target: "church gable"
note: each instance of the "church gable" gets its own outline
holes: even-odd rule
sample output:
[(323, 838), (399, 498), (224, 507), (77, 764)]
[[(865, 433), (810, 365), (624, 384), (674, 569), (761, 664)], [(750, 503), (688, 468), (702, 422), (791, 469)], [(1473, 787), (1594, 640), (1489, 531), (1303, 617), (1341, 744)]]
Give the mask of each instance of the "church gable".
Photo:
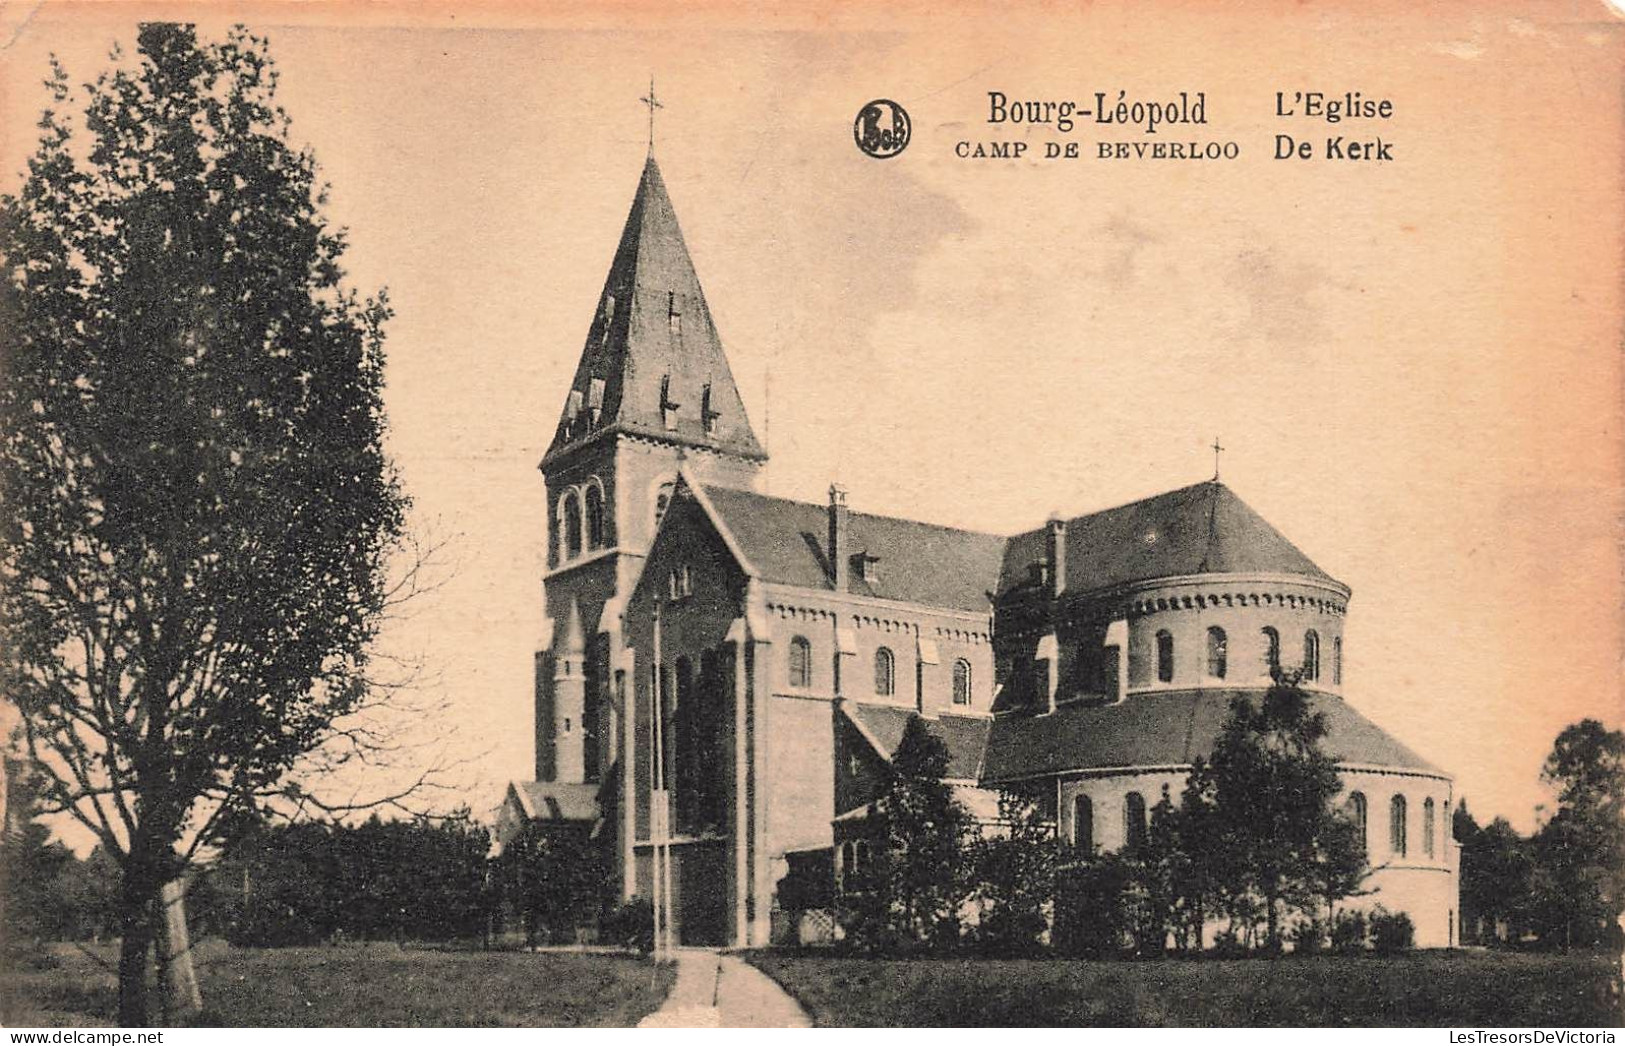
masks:
[(630, 603), (642, 605), (657, 599), (686, 604), (697, 602), (712, 604), (724, 601), (736, 609), (741, 601), (743, 579), (753, 574), (753, 566), (740, 554), (736, 543), (710, 507), (703, 493), (680, 473), (659, 523), (640, 576), (632, 589)]

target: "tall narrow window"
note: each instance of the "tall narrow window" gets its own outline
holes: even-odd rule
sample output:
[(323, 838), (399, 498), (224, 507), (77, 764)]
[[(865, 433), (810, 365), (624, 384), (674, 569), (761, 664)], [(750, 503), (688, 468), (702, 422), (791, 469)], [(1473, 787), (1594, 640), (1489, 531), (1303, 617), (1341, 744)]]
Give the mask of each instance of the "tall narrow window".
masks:
[(1094, 842), (1094, 818), (1092, 800), (1086, 795), (1076, 795), (1073, 802), (1073, 844), (1076, 849), (1086, 854), (1093, 852)]
[(880, 696), (892, 696), (895, 691), (895, 662), (891, 649), (881, 646), (876, 652), (874, 662), (875, 684), (875, 693)]
[(1174, 641), (1172, 635), (1167, 630), (1156, 632), (1157, 677), (1159, 681), (1166, 683), (1172, 681), (1174, 677)]
[(1124, 805), (1125, 831), (1125, 849), (1131, 853), (1139, 852), (1145, 845), (1147, 833), (1146, 808), (1144, 797), (1139, 792), (1130, 792), (1125, 796)]
[(953, 673), (953, 689), (952, 700), (955, 705), (967, 706), (971, 704), (971, 667), (968, 661), (961, 659), (955, 662)]
[(812, 686), (812, 663), (811, 644), (805, 637), (797, 636), (791, 640), (789, 651), (789, 666), (790, 686), (798, 688), (806, 688)]
[(1320, 673), (1320, 643), (1318, 633), (1313, 630), (1305, 632), (1304, 644), (1302, 677), (1304, 681), (1313, 681), (1318, 680)]
[(669, 329), (672, 334), (681, 334), (682, 328), (682, 317), (679, 304), (676, 300), (675, 292), (668, 292), (668, 321)]
[(1216, 679), (1224, 679), (1227, 671), (1227, 637), (1224, 629), (1214, 626), (1207, 629), (1207, 671), (1209, 676)]
[(1367, 799), (1362, 792), (1356, 791), (1350, 794), (1348, 802), (1348, 809), (1350, 816), (1357, 828), (1357, 837), (1360, 851), (1363, 855), (1368, 849), (1367, 835), (1368, 827)]
[(588, 549), (596, 549), (605, 545), (605, 528), (604, 495), (601, 487), (595, 482), (588, 486), (585, 495), (586, 517), (586, 541)]
[(1407, 804), (1404, 795), (1395, 794), (1390, 803), (1390, 849), (1393, 854), (1402, 857), (1407, 854)]
[(1422, 829), (1423, 837), (1423, 853), (1430, 858), (1434, 857), (1436, 852), (1435, 834), (1436, 830), (1436, 812), (1435, 801), (1430, 797), (1425, 800), (1423, 807)]
[(1333, 640), (1333, 684), (1342, 686), (1343, 668), (1343, 644), (1341, 636), (1336, 636)]
[(1281, 648), (1279, 632), (1274, 628), (1266, 626), (1261, 631), (1265, 644), (1264, 665), (1265, 673), (1272, 678), (1278, 673), (1280, 666)]
[(565, 538), (565, 553), (567, 558), (574, 558), (580, 555), (582, 550), (582, 522), (579, 498), (573, 489), (564, 495), (560, 510)]

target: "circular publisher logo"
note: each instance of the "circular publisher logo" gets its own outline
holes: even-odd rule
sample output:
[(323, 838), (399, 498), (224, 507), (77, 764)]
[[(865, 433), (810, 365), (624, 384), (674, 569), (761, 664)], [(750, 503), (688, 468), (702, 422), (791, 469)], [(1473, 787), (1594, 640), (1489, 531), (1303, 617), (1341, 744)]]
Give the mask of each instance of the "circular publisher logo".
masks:
[(882, 159), (895, 156), (905, 149), (911, 138), (911, 121), (906, 111), (896, 102), (886, 99), (879, 99), (866, 103), (860, 110), (854, 122), (854, 138), (859, 149), (870, 157)]

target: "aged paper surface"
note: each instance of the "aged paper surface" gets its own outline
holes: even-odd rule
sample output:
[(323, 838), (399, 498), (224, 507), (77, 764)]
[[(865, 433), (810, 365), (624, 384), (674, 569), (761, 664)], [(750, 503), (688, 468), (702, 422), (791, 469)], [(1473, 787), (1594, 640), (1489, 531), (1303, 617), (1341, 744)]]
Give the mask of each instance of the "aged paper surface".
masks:
[[(1549, 799), (1538, 772), (1558, 730), (1588, 715), (1620, 725), (1621, 295), (1621, 12), (1603, 3), (1169, 4), (710, 6), (679, 12), (654, 4), (6, 4), (0, 17), (0, 175), (12, 192), (32, 150), (50, 53), (83, 82), (149, 17), (195, 21), (207, 37), (239, 21), (269, 37), (295, 141), (311, 146), (331, 187), (329, 216), (350, 230), (349, 282), (364, 293), (388, 286), (390, 447), (415, 502), (413, 526), (448, 540), (455, 568), (442, 587), (385, 637), (389, 647), (424, 659), (450, 711), (432, 730), (470, 760), (455, 798), (483, 811), (532, 772), (533, 654), (546, 627), (547, 502), (537, 466), (552, 439), (647, 152), (654, 81), (653, 148), (755, 433), (771, 455), (762, 486), (773, 495), (818, 503), (837, 481), (855, 510), (1007, 535), (1208, 479), (1218, 466), (1223, 482), (1351, 592), (1343, 668), (1347, 701), (1448, 774), (1481, 822), (1499, 814), (1527, 832)], [(906, 111), (906, 146), (881, 139)]]

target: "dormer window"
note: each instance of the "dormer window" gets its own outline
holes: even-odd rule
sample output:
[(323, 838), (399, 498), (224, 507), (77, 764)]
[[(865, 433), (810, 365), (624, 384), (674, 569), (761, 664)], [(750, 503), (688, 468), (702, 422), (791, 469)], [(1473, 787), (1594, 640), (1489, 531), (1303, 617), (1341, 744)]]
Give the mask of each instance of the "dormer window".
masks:
[(600, 340), (601, 344), (607, 343), (610, 335), (615, 313), (616, 301), (614, 295), (606, 295), (603, 306)]
[(701, 412), (705, 431), (708, 436), (715, 436), (717, 429), (717, 421), (721, 414), (713, 409), (712, 388), (709, 383), (704, 386), (702, 393), (702, 403)]
[(668, 431), (675, 430), (677, 426), (677, 414), (680, 404), (671, 399), (670, 390), (671, 377), (669, 374), (662, 376), (660, 388), (660, 407), (665, 427)]
[(583, 408), (583, 394), (580, 390), (572, 389), (569, 394), (566, 407), (566, 418), (569, 423), (573, 424), (577, 419)]
[(878, 582), (878, 567), (879, 557), (864, 552), (855, 554), (851, 558), (851, 564), (862, 580), (868, 583)]
[(589, 411), (590, 424), (596, 426), (600, 419), (603, 407), (606, 383), (604, 378), (592, 378), (590, 384), (587, 399), (587, 407)]

